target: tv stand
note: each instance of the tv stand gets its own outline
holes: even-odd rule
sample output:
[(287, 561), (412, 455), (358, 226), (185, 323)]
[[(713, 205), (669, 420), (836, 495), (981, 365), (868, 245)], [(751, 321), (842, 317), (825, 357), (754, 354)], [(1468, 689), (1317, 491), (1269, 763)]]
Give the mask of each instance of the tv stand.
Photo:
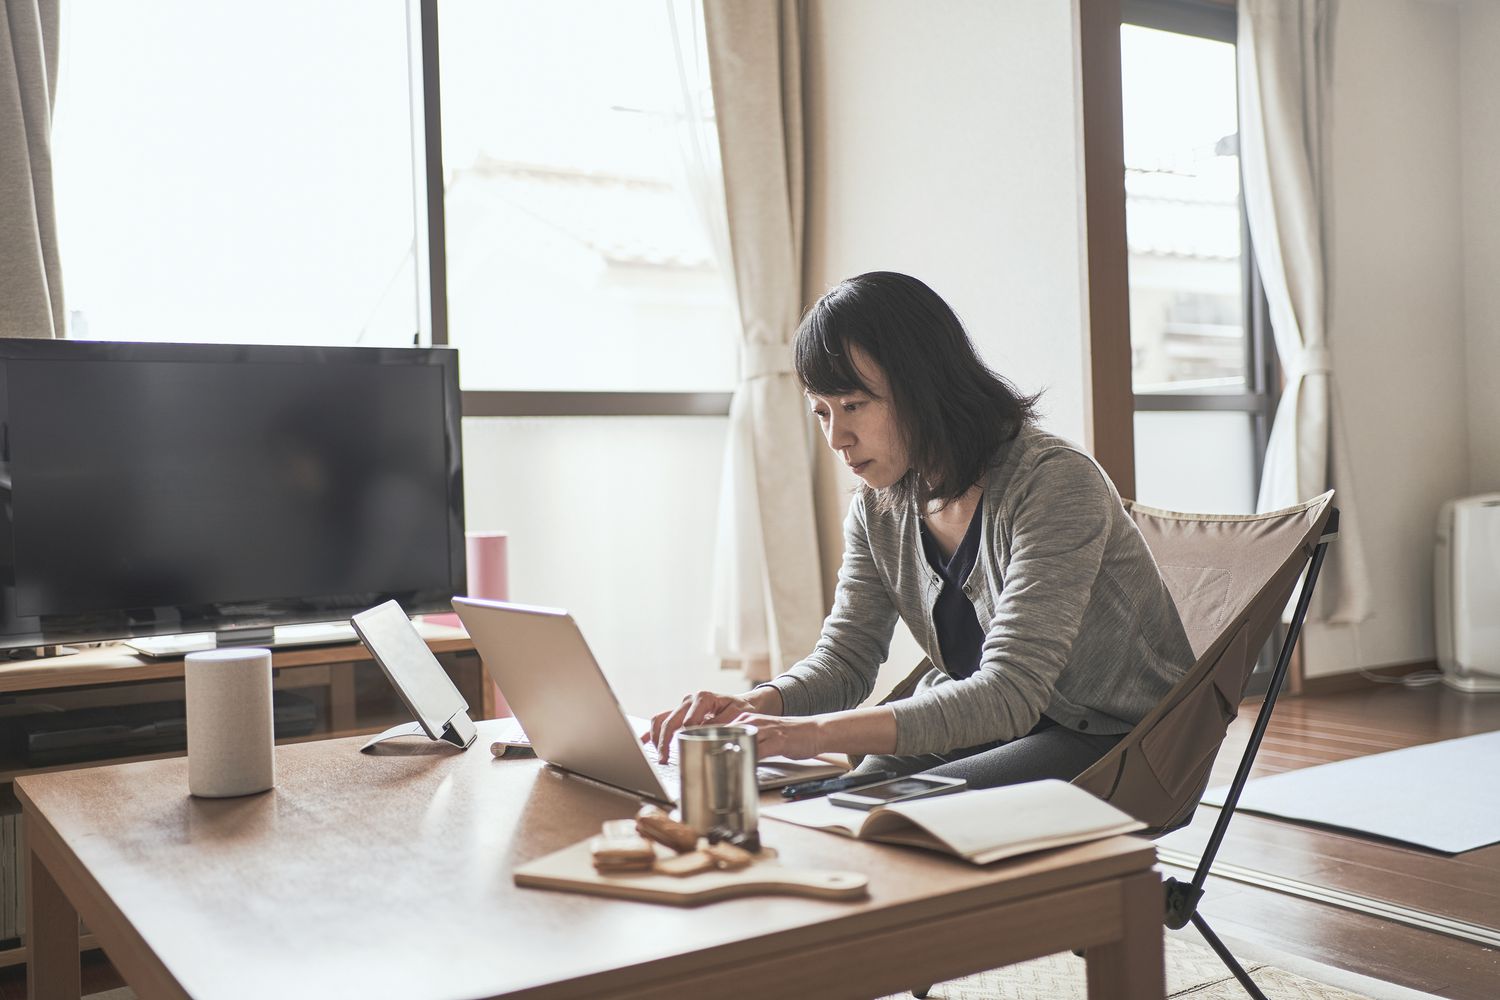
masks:
[(9, 660), (29, 660), (42, 659), (73, 654), (79, 651), (77, 647), (65, 645), (48, 645), (44, 646), (22, 647), (6, 650), (0, 654), (0, 659)]
[(333, 621), (255, 629), (238, 629), (221, 632), (188, 633), (160, 636), (136, 637), (123, 643), (143, 656), (153, 658), (175, 658), (192, 652), (237, 646), (264, 646), (270, 648), (356, 643), (359, 639), (348, 621)]

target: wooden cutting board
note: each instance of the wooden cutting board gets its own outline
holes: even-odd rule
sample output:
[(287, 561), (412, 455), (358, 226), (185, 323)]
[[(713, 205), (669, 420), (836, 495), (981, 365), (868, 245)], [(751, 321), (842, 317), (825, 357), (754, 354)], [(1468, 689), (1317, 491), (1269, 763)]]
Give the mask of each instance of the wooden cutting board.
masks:
[(840, 900), (863, 898), (866, 894), (868, 877), (858, 872), (782, 868), (773, 858), (760, 859), (744, 870), (732, 871), (710, 871), (682, 877), (647, 872), (602, 874), (594, 870), (589, 839), (516, 868), (513, 879), (517, 885), (553, 889), (682, 906), (690, 906), (742, 896), (773, 894)]

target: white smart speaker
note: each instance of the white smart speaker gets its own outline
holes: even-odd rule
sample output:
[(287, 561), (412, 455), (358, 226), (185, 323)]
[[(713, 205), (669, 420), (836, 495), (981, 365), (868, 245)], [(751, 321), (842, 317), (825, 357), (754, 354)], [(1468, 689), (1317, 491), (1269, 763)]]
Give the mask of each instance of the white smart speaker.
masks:
[(275, 783), (271, 664), (271, 651), (261, 648), (223, 648), (189, 654), (185, 660), (186, 709), (189, 792), (199, 797), (232, 797), (269, 790)]

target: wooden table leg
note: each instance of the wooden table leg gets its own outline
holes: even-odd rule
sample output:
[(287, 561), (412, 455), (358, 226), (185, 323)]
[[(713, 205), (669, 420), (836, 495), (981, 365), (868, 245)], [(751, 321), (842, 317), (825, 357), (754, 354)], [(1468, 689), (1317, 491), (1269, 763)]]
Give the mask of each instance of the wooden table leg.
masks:
[(28, 844), (26, 941), (27, 945), (27, 979), (29, 1000), (77, 1000), (81, 995), (81, 980), (79, 946), (79, 918), (75, 907), (67, 898), (35, 850), (37, 838), (32, 830), (32, 820), (29, 814), (26, 818)]
[(1159, 875), (1151, 870), (1121, 880), (1124, 931), (1117, 941), (1088, 949), (1086, 953), (1088, 1000), (1161, 1000), (1165, 995), (1164, 965), (1163, 894)]

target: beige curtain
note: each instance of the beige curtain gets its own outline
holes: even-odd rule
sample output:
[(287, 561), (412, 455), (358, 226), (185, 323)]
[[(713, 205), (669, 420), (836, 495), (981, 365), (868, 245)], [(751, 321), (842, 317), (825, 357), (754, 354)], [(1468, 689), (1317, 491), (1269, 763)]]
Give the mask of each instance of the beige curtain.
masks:
[(1250, 231), (1266, 294), (1277, 350), (1286, 378), (1268, 448), (1258, 504), (1261, 512), (1292, 506), (1333, 488), (1341, 515), (1339, 543), (1332, 547), (1308, 619), (1350, 624), (1369, 617), (1370, 601), (1354, 486), (1343, 441), (1334, 356), (1331, 350), (1328, 282), (1330, 177), (1326, 161), (1330, 130), (1332, 40), (1335, 0), (1238, 0), (1238, 74), (1241, 166)]
[(51, 125), (57, 75), (59, 0), (5, 0), (0, 23), (0, 337), (63, 337), (66, 328), (56, 234), (51, 157)]
[(743, 663), (754, 680), (778, 672), (812, 651), (824, 614), (813, 501), (813, 442), (805, 406), (792, 371), (790, 343), (801, 314), (804, 195), (801, 70), (801, 9), (797, 0), (704, 0), (706, 35), (724, 180), (731, 255), (742, 330), (740, 378), (731, 407), (715, 559), (714, 642), (720, 660)]

